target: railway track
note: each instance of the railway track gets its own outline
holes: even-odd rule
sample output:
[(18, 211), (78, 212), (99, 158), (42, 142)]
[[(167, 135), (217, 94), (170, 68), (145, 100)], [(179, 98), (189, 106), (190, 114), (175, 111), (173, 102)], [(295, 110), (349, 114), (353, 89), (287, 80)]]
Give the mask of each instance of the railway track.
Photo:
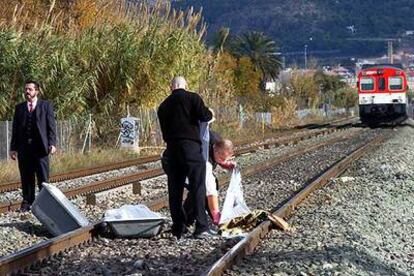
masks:
[[(155, 154), (157, 155), (153, 155), (130, 160), (122, 161), (115, 163), (98, 166), (90, 168), (85, 168), (63, 173), (55, 174), (50, 177), (50, 181), (51, 183), (69, 180), (90, 175), (101, 173), (133, 166), (142, 165), (148, 163), (155, 162), (160, 160), (160, 154)], [(13, 181), (6, 183), (0, 183), (0, 192), (6, 192), (16, 190), (21, 187), (21, 181)], [(236, 143), (235, 147), (241, 147), (257, 142), (256, 140), (252, 139), (248, 139), (243, 141)], [(270, 139), (271, 137), (270, 135), (264, 139)]]
[[(153, 155), (151, 156), (143, 157), (136, 159), (118, 162), (118, 163), (109, 164), (90, 168), (81, 169), (65, 173), (55, 174), (50, 177), (50, 182), (58, 182), (72, 179), (86, 176), (104, 172), (123, 168), (132, 166), (141, 165), (147, 163), (154, 162), (159, 160), (159, 155)], [(18, 189), (22, 186), (20, 181), (12, 181), (14, 182), (4, 183), (0, 184), (0, 193), (3, 192), (13, 191)]]
[[(148, 163), (155, 162), (160, 160), (159, 154), (158, 154), (130, 160), (122, 161), (115, 163), (98, 166), (90, 168), (85, 168), (63, 173), (55, 174), (50, 177), (50, 181), (51, 183), (63, 181), (105, 172), (133, 166), (142, 165)], [(258, 143), (256, 139), (247, 139), (240, 141), (235, 144), (236, 148), (239, 148), (239, 155), (253, 151), (266, 143), (266, 140), (278, 138), (294, 134), (299, 132), (302, 128), (297, 128), (299, 129), (285, 131), (277, 134), (269, 134), (263, 137), (263, 140)], [(21, 181), (11, 181), (13, 182), (0, 183), (0, 193), (18, 190), (21, 186)], [(353, 120), (356, 118), (345, 118), (336, 120), (326, 124), (321, 125), (320, 127), (332, 128), (338, 127), (339, 128), (349, 126), (349, 123), (337, 126), (335, 124)], [(313, 129), (319, 125), (310, 125), (302, 127)]]
[[(63, 191), (68, 198), (74, 198), (78, 196), (86, 195), (92, 193), (100, 192), (144, 180), (160, 176), (164, 174), (163, 170), (160, 168), (155, 168), (136, 173), (130, 174), (125, 176), (117, 177), (95, 182), (77, 187), (71, 188)], [(315, 137), (329, 134), (340, 130), (343, 128), (326, 128), (328, 129), (310, 131), (295, 133), (293, 137), (287, 136), (289, 137), (284, 136), (275, 139), (264, 141), (236, 149), (235, 154), (237, 156), (249, 153), (254, 152), (261, 148), (267, 148), (299, 143), (301, 141)], [(4, 213), (17, 210), (20, 208), (21, 200), (15, 200), (11, 201), (0, 202), (0, 213)], [(153, 157), (147, 158), (147, 160), (154, 160), (155, 156)], [(159, 160), (159, 156), (156, 155), (157, 160)]]
[[(97, 229), (98, 223), (95, 224), (44, 242), (26, 249), (20, 251), (0, 259), (0, 271), (1, 275), (17, 271), (29, 265), (48, 258), (72, 247), (79, 245), (84, 245), (93, 241), (97, 234)], [(335, 138), (304, 149), (296, 150), (287, 155), (273, 159), (268, 160), (259, 164), (246, 168), (243, 173), (244, 177), (253, 175), (282, 163), (311, 151), (314, 151), (326, 146), (340, 142), (342, 140), (346, 140), (346, 138)], [(167, 198), (165, 197), (147, 203), (147, 206), (154, 210), (159, 210), (167, 206)], [(229, 179), (225, 176), (220, 178), (220, 186), (223, 186), (227, 184)], [(342, 170), (346, 168), (342, 166)]]
[[(313, 192), (329, 182), (332, 179), (342, 174), (352, 163), (360, 158), (375, 146), (385, 141), (389, 136), (383, 135), (375, 138), (359, 148), (332, 166), (313, 181), (307, 185), (292, 197), (287, 200), (282, 206), (271, 210), (271, 213), (281, 218), (286, 219), (293, 215), (296, 208)], [(263, 222), (259, 225), (225, 254), (208, 269), (202, 275), (214, 276), (219, 275), (223, 275), (226, 271), (234, 265), (241, 262), (247, 256), (254, 253), (255, 249), (259, 244), (273, 228), (272, 223), (268, 220)]]

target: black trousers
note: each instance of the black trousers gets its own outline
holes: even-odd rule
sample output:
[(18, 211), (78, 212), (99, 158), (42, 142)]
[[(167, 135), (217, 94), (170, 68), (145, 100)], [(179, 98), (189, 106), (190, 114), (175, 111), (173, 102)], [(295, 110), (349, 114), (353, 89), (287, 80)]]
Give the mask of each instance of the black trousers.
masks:
[[(184, 202), (183, 206), (186, 220), (186, 225), (189, 226), (193, 224), (195, 220), (194, 215), (194, 210), (193, 205), (194, 207), (193, 201), (194, 201), (191, 195), (189, 194)], [(205, 204), (207, 212), (211, 219), (213, 219), (212, 213), (211, 213), (209, 208), (208, 207), (208, 201), (206, 197), (205, 202)], [(216, 183), (216, 187), (218, 191), (219, 189), (218, 180), (215, 176)]]
[(21, 179), (23, 196), (23, 200), (31, 204), (32, 204), (35, 199), (35, 176), (37, 179), (39, 190), (43, 187), (40, 185), (44, 182), (48, 182), (49, 176), (49, 159), (48, 155), (40, 154), (35, 148), (31, 148), (27, 146), (24, 149), (18, 152), (18, 163), (20, 174)]
[(195, 226), (195, 234), (208, 230), (208, 224), (205, 206), (206, 193), (205, 182), (205, 177), (206, 171), (205, 162), (202, 156), (200, 144), (194, 141), (188, 140), (181, 140), (167, 143), (168, 161), (168, 181), (169, 203), (172, 220), (173, 221), (172, 232), (175, 235), (181, 235), (185, 229), (186, 219), (186, 215), (183, 206), (183, 196), (185, 180), (187, 176), (189, 180), (188, 188), (194, 212), (194, 218), (196, 222)]

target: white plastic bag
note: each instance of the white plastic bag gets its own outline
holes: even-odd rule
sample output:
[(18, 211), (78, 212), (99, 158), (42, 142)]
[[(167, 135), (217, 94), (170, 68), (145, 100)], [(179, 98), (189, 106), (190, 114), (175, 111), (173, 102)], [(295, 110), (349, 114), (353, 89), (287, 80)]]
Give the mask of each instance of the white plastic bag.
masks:
[(148, 219), (162, 219), (161, 215), (157, 213), (152, 211), (145, 205), (140, 204), (138, 205), (124, 205), (117, 209), (111, 209), (106, 211), (104, 217), (104, 221), (108, 222), (119, 221), (124, 221)]
[(234, 218), (246, 215), (251, 212), (245, 203), (241, 183), (241, 174), (238, 168), (234, 168), (232, 174), (230, 184), (227, 190), (225, 199), (223, 207), (219, 224), (222, 224), (227, 222)]

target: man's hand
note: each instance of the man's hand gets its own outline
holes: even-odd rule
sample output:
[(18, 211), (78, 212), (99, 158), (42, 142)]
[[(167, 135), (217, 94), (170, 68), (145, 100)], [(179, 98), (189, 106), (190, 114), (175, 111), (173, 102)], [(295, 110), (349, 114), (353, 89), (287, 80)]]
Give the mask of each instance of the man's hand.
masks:
[(10, 151), (10, 156), (12, 160), (16, 160), (17, 158), (17, 151)]
[(235, 168), (237, 164), (236, 161), (232, 160), (227, 160), (229, 161), (220, 162), (220, 163), (218, 162), (219, 165), (223, 168), (229, 170), (231, 170)]
[(52, 145), (50, 146), (49, 147), (49, 154), (53, 154), (52, 155), (56, 152), (56, 147)]

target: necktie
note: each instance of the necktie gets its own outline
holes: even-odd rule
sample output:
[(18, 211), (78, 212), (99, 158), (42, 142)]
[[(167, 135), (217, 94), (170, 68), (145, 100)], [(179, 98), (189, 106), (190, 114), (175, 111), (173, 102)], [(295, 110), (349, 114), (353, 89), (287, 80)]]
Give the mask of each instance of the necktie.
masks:
[(32, 112), (33, 110), (33, 103), (31, 102), (29, 102), (29, 112)]

